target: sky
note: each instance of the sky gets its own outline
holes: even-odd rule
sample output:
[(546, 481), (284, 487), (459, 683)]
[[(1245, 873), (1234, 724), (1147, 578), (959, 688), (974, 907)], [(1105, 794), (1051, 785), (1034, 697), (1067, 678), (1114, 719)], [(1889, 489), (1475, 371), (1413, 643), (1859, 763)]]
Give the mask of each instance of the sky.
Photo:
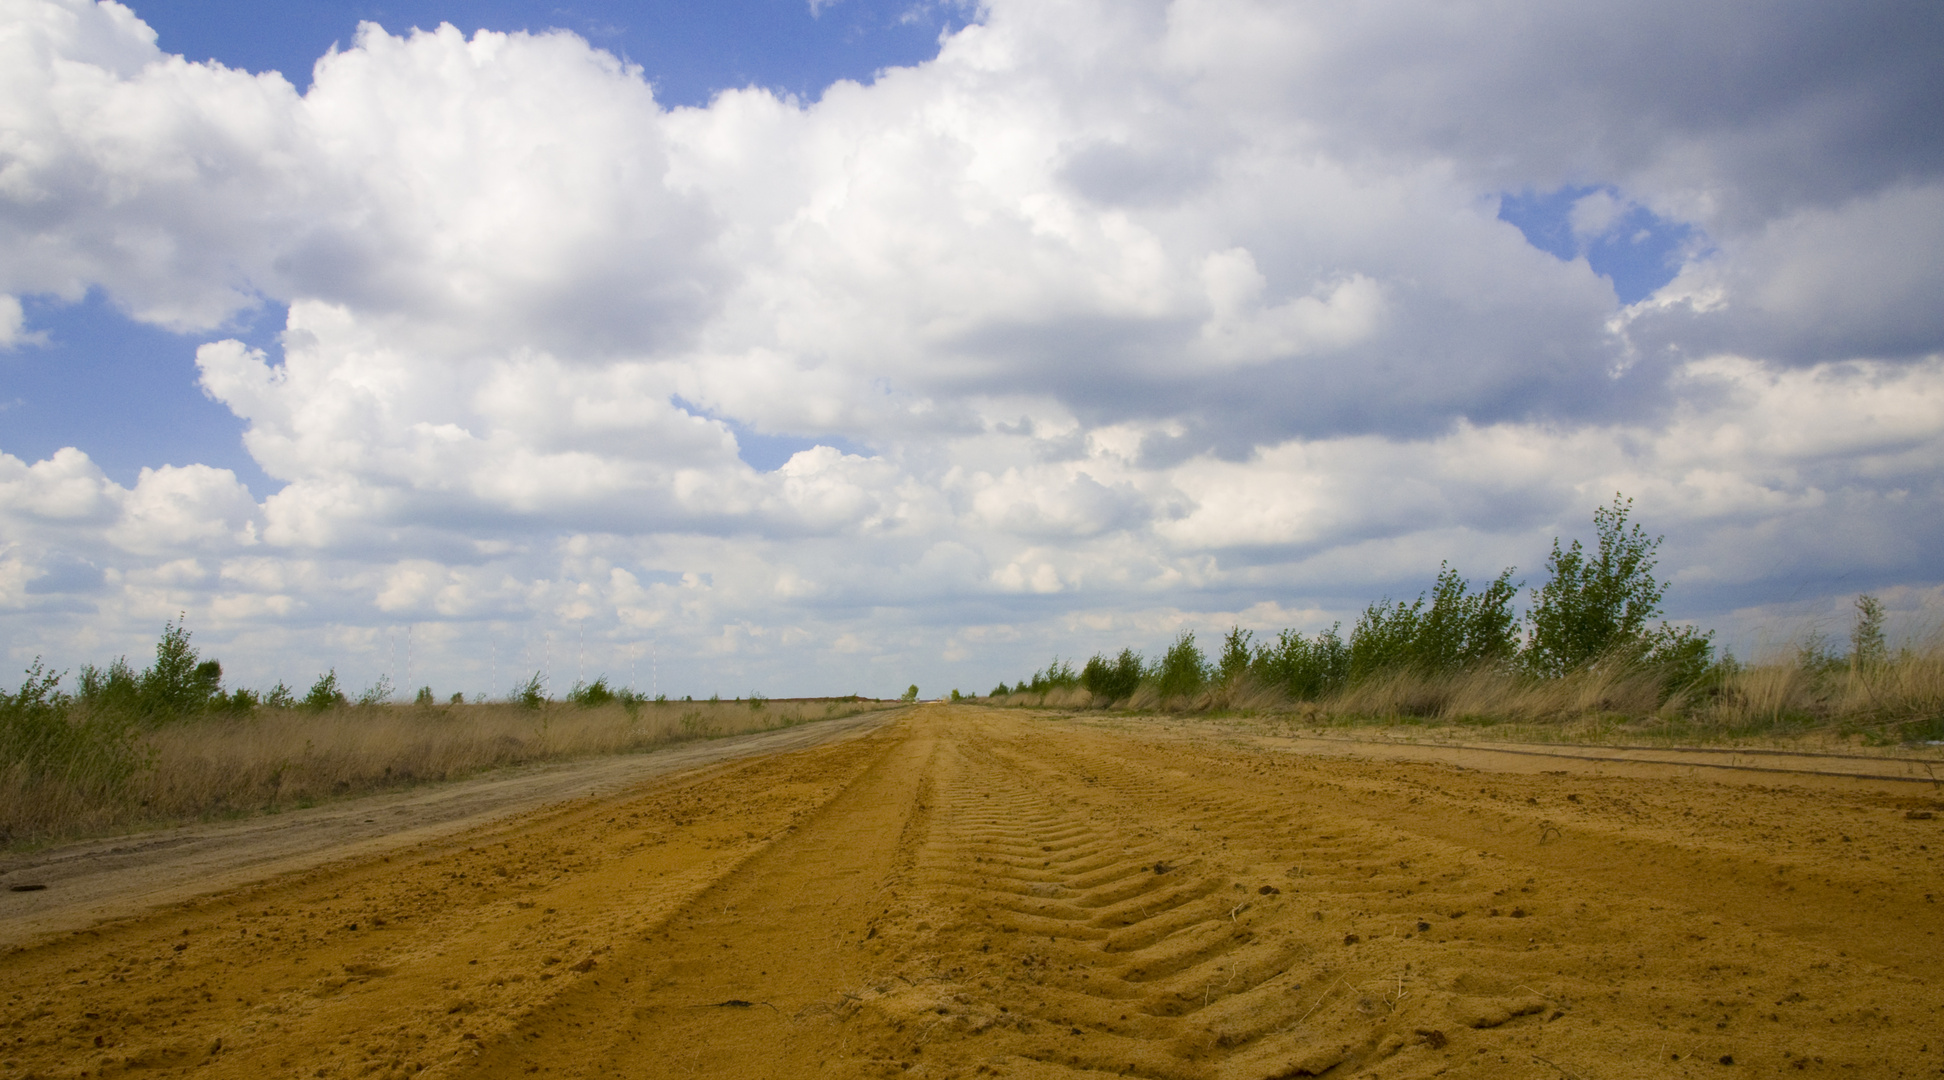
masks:
[(1944, 8), (1924, 3), (1263, 3), (1250, 0), (559, 4), (0, 0), (0, 647), (14, 666), (144, 660), (166, 620), (181, 617), (234, 685), (303, 687), (329, 669), (345, 684), (499, 695), (537, 671), (555, 694), (594, 676), (673, 696), (981, 691), (1063, 656), (1164, 647), (1179, 632), (1322, 630), (1382, 596), (1416, 596), (1448, 561), (1468, 576), (1541, 582), (1553, 538), (1589, 538), (1591, 512), (1623, 492), (1660, 547), (1669, 618), (1705, 627), (1744, 657), (1844, 633), (1856, 594), (1875, 592), (1906, 634), (1938, 627), (1944, 599), (1944, 73)]

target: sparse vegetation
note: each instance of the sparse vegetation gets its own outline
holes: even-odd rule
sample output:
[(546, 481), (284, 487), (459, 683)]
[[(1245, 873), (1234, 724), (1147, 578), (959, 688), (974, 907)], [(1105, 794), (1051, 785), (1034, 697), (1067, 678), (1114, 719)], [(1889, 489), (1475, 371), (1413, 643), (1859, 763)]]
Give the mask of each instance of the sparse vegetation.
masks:
[(16, 692), (0, 688), (0, 844), (31, 842), (116, 827), (304, 806), (330, 798), (456, 777), (503, 765), (642, 750), (685, 739), (774, 729), (884, 707), (860, 698), (775, 701), (753, 694), (746, 703), (690, 705), (677, 717), (663, 695), (644, 716), (645, 697), (610, 685), (605, 676), (574, 688), (565, 702), (548, 701), (539, 672), (515, 688), (505, 702), (467, 705), (458, 693), (441, 705), (429, 686), (418, 688), (410, 705), (391, 704), (391, 684), (382, 678), (352, 701), (333, 669), (321, 674), (302, 698), (281, 683), (263, 695), (221, 688), (221, 664), (200, 658), (180, 620), (166, 624), (152, 666), (138, 673), (123, 657), (104, 667), (83, 666), (71, 694), (62, 689), (63, 675), (35, 661)]
[(1872, 741), (1944, 739), (1944, 638), (1892, 653), (1884, 636), (1884, 608), (1874, 596), (1858, 597), (1848, 653), (1838, 656), (1815, 642), (1791, 658), (1750, 666), (1714, 652), (1712, 633), (1660, 621), (1667, 584), (1653, 576), (1659, 539), (1630, 521), (1631, 501), (1619, 496), (1593, 513), (1594, 544), (1554, 542), (1545, 582), (1533, 590), (1523, 618), (1513, 608), (1521, 586), (1510, 567), (1478, 588), (1444, 563), (1431, 590), (1409, 602), (1384, 599), (1367, 606), (1345, 641), (1338, 625), (1312, 635), (1286, 629), (1267, 641), (1238, 626), (1228, 631), (1212, 664), (1185, 631), (1151, 664), (1131, 648), (1091, 657), (1077, 674), (1060, 658), (1015, 687), (1002, 682), (988, 699), (1001, 704), (1057, 707), (1294, 712), (1322, 722), (1437, 722), (1471, 724), (1552, 724), (1588, 720), (1697, 738), (1764, 732), (1838, 730)]

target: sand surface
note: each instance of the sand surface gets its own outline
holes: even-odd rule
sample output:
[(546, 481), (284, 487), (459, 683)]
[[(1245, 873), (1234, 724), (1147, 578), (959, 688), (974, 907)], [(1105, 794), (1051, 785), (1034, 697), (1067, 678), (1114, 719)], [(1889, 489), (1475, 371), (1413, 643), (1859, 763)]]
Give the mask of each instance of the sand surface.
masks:
[(1758, 773), (1699, 756), (1611, 752), (1540, 757), (1501, 747), (1369, 747), (1191, 722), (1084, 721), (929, 705), (782, 748), (549, 792), (550, 805), (452, 817), (433, 835), (395, 827), (344, 842), (282, 840), (289, 864), (231, 853), (228, 872), (254, 881), (170, 885), (178, 899), (53, 933), (50, 921), (122, 903), (143, 874), (181, 873), (166, 848), (97, 873), (93, 902), (0, 892), (0, 904), (33, 901), (41, 928), (0, 953), (0, 1075), (390, 1076), (898, 1076), (1391, 1077), (1944, 1076), (1944, 792), (1866, 762), (1767, 758)]

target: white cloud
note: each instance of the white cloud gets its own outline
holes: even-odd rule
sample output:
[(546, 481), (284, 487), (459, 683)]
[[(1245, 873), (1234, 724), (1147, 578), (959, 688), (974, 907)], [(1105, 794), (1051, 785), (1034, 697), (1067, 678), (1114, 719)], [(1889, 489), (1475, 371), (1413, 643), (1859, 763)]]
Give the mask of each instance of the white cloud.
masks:
[[(123, 488), (74, 448), (34, 463), (0, 455), (0, 595), (14, 652), (139, 648), (159, 615), (188, 610), (234, 671), (297, 682), (332, 664), (374, 678), (403, 625), (425, 633), (424, 669), (456, 685), (502, 691), (571, 624), (610, 666), (665, 655), (691, 691), (901, 689), (909, 675), (973, 686), (1029, 655), (1145, 643), (1185, 628), (1327, 622), (1454, 559), (1473, 573), (1526, 565), (1616, 489), (1636, 494), (1696, 610), (1745, 609), (1790, 580), (1934, 582), (1944, 569), (1921, 543), (1940, 523), (1944, 327), (1937, 323), (1941, 159), (1909, 101), (1936, 78), (1900, 38), (1858, 67), (1819, 45), (1817, 6), (1787, 7), (1755, 27), (1712, 5), (1515, 6), (1492, 15), (1401, 0), (1348, 8), (1231, 0), (994, 2), (925, 64), (830, 88), (813, 104), (733, 89), (703, 108), (662, 109), (642, 74), (569, 34), (386, 34), (374, 26), (318, 65), (312, 88), (168, 56), (127, 8), (78, 0), (0, 0), (0, 346), (33, 347), (20, 296), (73, 300), (96, 287), (139, 320), (202, 332), (201, 386), (247, 423), (246, 448), (281, 490), (250, 493), (225, 469), (159, 464)], [(1553, 259), (1495, 216), (1502, 191), (1592, 185), (1568, 219), (1580, 239), (1605, 236), (1637, 203), (1712, 240), (1662, 293), (1624, 312), (1585, 262)], [(280, 349), (255, 352), (221, 328), (263, 299), (289, 305)], [(794, 456), (767, 473), (743, 461), (750, 439), (781, 439)], [(1870, 6), (1857, 25), (1894, 24), (1896, 12)]]

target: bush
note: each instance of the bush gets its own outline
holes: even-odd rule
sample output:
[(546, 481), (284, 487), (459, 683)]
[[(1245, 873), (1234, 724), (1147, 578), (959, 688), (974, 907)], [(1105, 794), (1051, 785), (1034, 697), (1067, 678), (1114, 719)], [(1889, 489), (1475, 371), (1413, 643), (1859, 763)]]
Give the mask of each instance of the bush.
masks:
[(1533, 605), (1526, 617), (1532, 626), (1521, 658), (1528, 669), (1542, 676), (1555, 677), (1600, 662), (1639, 663), (1662, 668), (1664, 687), (1684, 686), (1703, 676), (1712, 660), (1712, 633), (1662, 623), (1650, 631), (1648, 623), (1659, 616), (1667, 584), (1653, 577), (1654, 553), (1664, 538), (1649, 538), (1638, 524), (1627, 527), (1632, 500), (1616, 494), (1613, 505), (1594, 510), (1598, 553), (1588, 554), (1577, 539), (1563, 550), (1556, 538), (1548, 562), (1551, 579), (1533, 594)]
[(599, 677), (591, 684), (577, 683), (568, 696), (569, 701), (582, 708), (594, 708), (613, 703), (620, 698), (608, 684), (605, 675)]
[(1193, 631), (1183, 631), (1162, 657), (1155, 673), (1158, 691), (1163, 699), (1197, 693), (1209, 682), (1210, 672), (1206, 659), (1195, 643)]
[(916, 684), (911, 684), (901, 696), (899, 700), (907, 703), (916, 701), (920, 690)]
[(1225, 636), (1222, 654), (1216, 664), (1215, 679), (1222, 684), (1227, 686), (1246, 673), (1251, 665), (1253, 657), (1251, 646), (1254, 634), (1237, 626), (1233, 626)]
[(1850, 667), (1859, 670), (1883, 664), (1889, 654), (1883, 628), (1884, 612), (1881, 602), (1872, 594), (1861, 594), (1854, 603), (1856, 613), (1851, 634)]
[(509, 696), (511, 702), (525, 708), (537, 710), (547, 703), (541, 674), (536, 671), (528, 680), (514, 688)]
[(1125, 700), (1133, 695), (1143, 677), (1144, 665), (1142, 655), (1130, 649), (1123, 649), (1112, 661), (1096, 653), (1084, 666), (1079, 677), (1079, 685), (1096, 696), (1106, 698), (1110, 703)]
[(1309, 639), (1292, 630), (1281, 630), (1275, 644), (1258, 646), (1251, 660), (1250, 673), (1260, 684), (1280, 690), (1295, 701), (1313, 701), (1340, 690), (1349, 680), (1349, 648), (1339, 635), (1339, 623)]
[(215, 659), (203, 660), (191, 643), (191, 634), (181, 622), (170, 620), (157, 643), (154, 663), (143, 672), (135, 672), (123, 656), (104, 669), (84, 664), (77, 679), (76, 701), (91, 714), (114, 714), (153, 729), (211, 712), (247, 716), (259, 702), (248, 690), (226, 695), (221, 688), (223, 666)]
[(1454, 672), (1512, 661), (1519, 651), (1518, 621), (1510, 606), (1518, 591), (1509, 568), (1480, 592), (1472, 593), (1466, 581), (1447, 563), (1442, 565), (1433, 590), (1410, 603), (1383, 601), (1368, 607), (1353, 630), (1349, 648), (1348, 680), (1353, 683), (1395, 671), (1413, 671), (1423, 674)]
[(1534, 592), (1528, 619), (1532, 625), (1523, 656), (1527, 666), (1539, 674), (1557, 677), (1645, 638), (1647, 622), (1658, 616), (1666, 586), (1653, 577), (1654, 553), (1663, 538), (1649, 538), (1638, 524), (1627, 527), (1632, 500), (1616, 495), (1613, 505), (1594, 510), (1598, 551), (1589, 555), (1577, 539), (1564, 549), (1556, 538), (1547, 565), (1551, 580)]
[(54, 783), (100, 796), (118, 792), (142, 763), (137, 744), (139, 731), (130, 712), (84, 707), (58, 688), (63, 675), (47, 671), (38, 658), (26, 671), (26, 678), (14, 694), (0, 688), (0, 767), (31, 783)]
[(346, 705), (348, 701), (339, 684), (334, 668), (318, 677), (301, 702), (302, 706), (310, 711), (319, 712)]

